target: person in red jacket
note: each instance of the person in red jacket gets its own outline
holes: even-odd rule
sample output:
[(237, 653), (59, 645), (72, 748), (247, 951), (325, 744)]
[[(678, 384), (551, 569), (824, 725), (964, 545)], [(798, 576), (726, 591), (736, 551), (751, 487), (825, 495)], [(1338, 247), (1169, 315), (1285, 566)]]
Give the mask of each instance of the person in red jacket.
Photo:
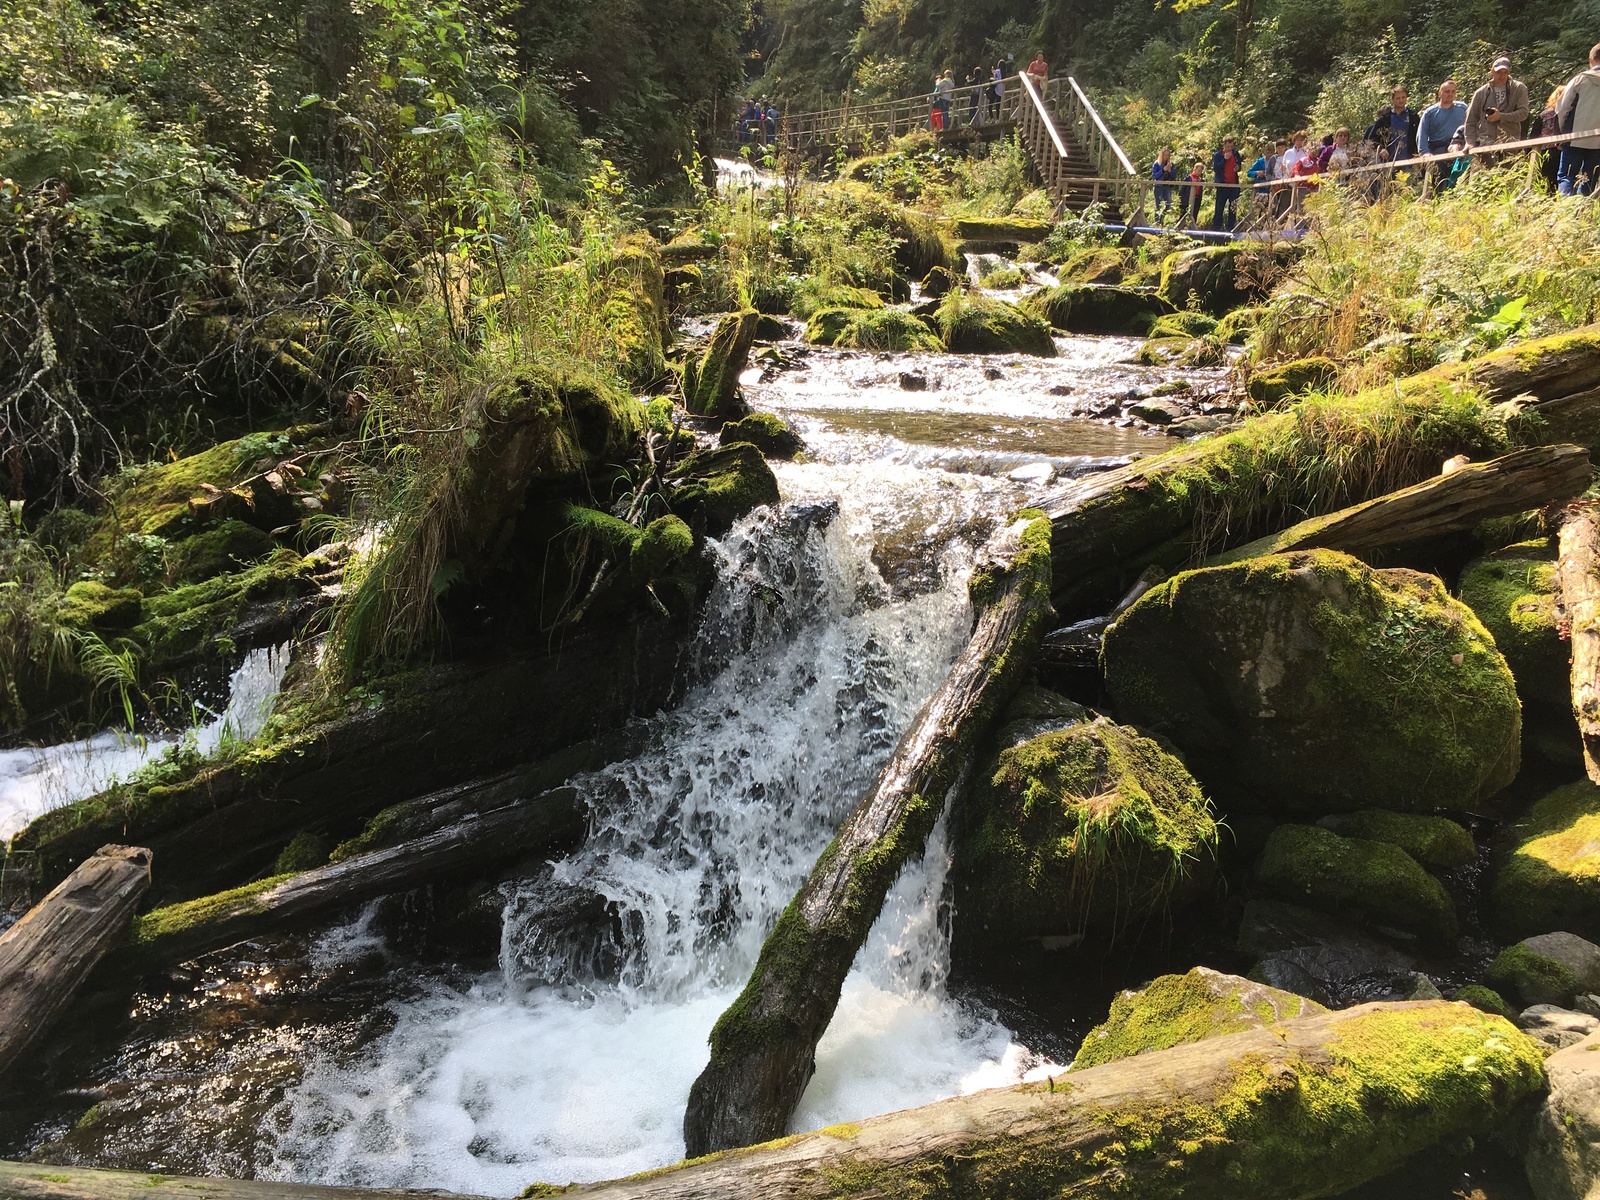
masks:
[(1242, 167), (1233, 137), (1225, 137), (1221, 148), (1214, 153), (1212, 162), (1214, 181), (1218, 186), (1215, 191), (1215, 205), (1212, 223), (1212, 229), (1232, 231), (1237, 221), (1237, 204)]

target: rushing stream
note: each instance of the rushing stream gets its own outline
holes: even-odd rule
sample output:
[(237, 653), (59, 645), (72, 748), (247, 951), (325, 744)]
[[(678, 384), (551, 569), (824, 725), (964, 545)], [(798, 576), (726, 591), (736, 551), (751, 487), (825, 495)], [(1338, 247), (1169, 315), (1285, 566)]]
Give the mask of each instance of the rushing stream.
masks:
[[(746, 979), (766, 932), (965, 642), (970, 619), (964, 584), (973, 549), (1000, 518), (1052, 479), (1105, 467), (1171, 442), (1118, 416), (1117, 402), (1172, 377), (1162, 370), (1124, 365), (1134, 342), (1063, 338), (1061, 359), (847, 354), (781, 343), (746, 378), (752, 402), (791, 419), (811, 451), (803, 462), (775, 465), (785, 506), (753, 514), (713, 547), (719, 576), (695, 640), (694, 682), (679, 706), (648, 721), (635, 756), (572, 780), (592, 805), (591, 835), (581, 849), (506, 887), (499, 969), (424, 968), (396, 953), (368, 913), (268, 962), (248, 948), (213, 957), (202, 972), (136, 1000), (132, 1035), (94, 1063), (79, 1095), (99, 1101), (89, 1122), (67, 1099), (5, 1140), (7, 1153), (40, 1147), (55, 1160), (511, 1195), (535, 1180), (556, 1183), (613, 1177), (678, 1160), (687, 1089), (706, 1061), (706, 1034)], [(906, 870), (854, 966), (793, 1127), (803, 1130), (1010, 1082), (1053, 1068), (1016, 1039), (992, 1010), (951, 986), (943, 823), (924, 858)]]

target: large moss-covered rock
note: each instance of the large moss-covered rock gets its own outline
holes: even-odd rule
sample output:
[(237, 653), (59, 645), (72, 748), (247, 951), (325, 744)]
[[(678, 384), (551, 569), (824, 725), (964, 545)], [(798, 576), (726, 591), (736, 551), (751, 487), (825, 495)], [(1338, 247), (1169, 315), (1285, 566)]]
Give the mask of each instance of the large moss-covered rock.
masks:
[(691, 359), (685, 366), (682, 383), (685, 407), (692, 413), (716, 417), (734, 417), (743, 413), (738, 381), (745, 369), (762, 315), (751, 308), (723, 316), (719, 321), (704, 351), (698, 359)]
[(954, 291), (945, 298), (937, 314), (946, 349), (954, 353), (992, 354), (1019, 353), (1052, 358), (1057, 353), (1048, 323), (1039, 317), (1004, 302), (985, 297), (971, 297)]
[(1316, 826), (1284, 825), (1273, 831), (1256, 865), (1256, 878), (1264, 890), (1284, 900), (1333, 913), (1356, 915), (1373, 923), (1415, 933), (1449, 946), (1454, 942), (1458, 927), (1453, 902), (1441, 884), (1404, 851), (1390, 843), (1343, 837)]
[(738, 442), (745, 442), (754, 445), (768, 458), (789, 459), (805, 449), (802, 440), (782, 418), (767, 412), (753, 411), (741, 419), (724, 424), (719, 434), (720, 444), (726, 445)]
[(776, 479), (759, 450), (749, 443), (735, 443), (693, 453), (672, 470), (667, 477), (673, 510), (696, 529), (714, 537), (722, 535), (741, 517), (760, 506), (778, 504), (779, 494)]
[(1432, 870), (1445, 870), (1466, 865), (1476, 857), (1476, 847), (1470, 833), (1455, 821), (1439, 816), (1374, 809), (1325, 816), (1317, 824), (1345, 837), (1387, 842), (1401, 848), (1421, 865)]
[(1485, 975), (1486, 982), (1524, 1005), (1548, 1004), (1569, 1008), (1578, 994), (1600, 991), (1600, 947), (1572, 933), (1562, 931), (1532, 936), (1505, 948), (1495, 959)]
[(1551, 538), (1524, 541), (1495, 551), (1469, 563), (1461, 574), (1459, 596), (1491, 633), (1510, 666), (1522, 698), (1565, 710), (1570, 706), (1569, 645), (1560, 637), (1560, 598), (1555, 576), (1556, 546)]
[(168, 554), (167, 574), (174, 583), (196, 583), (230, 571), (239, 570), (264, 557), (277, 548), (277, 543), (266, 533), (240, 520), (227, 518), (214, 528), (192, 535), (173, 546)]
[(1149, 336), (1155, 338), (1173, 337), (1198, 338), (1210, 336), (1216, 332), (1219, 322), (1208, 314), (1192, 309), (1186, 309), (1167, 313), (1157, 318), (1150, 328)]
[(659, 244), (647, 232), (628, 235), (618, 242), (609, 263), (602, 313), (618, 345), (617, 369), (626, 381), (641, 387), (661, 377), (665, 371), (664, 351), (671, 334), (664, 273)]
[(1163, 262), (1159, 290), (1163, 298), (1176, 308), (1199, 307), (1219, 317), (1237, 306), (1262, 297), (1269, 291), (1293, 253), (1289, 247), (1268, 248), (1236, 244), (1204, 247), (1174, 252)]
[(1250, 1029), (1263, 1028), (1291, 1018), (1327, 1011), (1323, 1006), (1299, 995), (1204, 967), (1195, 967), (1185, 974), (1162, 976), (1140, 988), (1119, 993), (1112, 1003), (1108, 1018), (1087, 1033), (1073, 1061), (1076, 1070), (1152, 1051)]
[(1172, 312), (1172, 307), (1154, 292), (1122, 287), (1085, 284), (1062, 284), (1028, 296), (1022, 303), (1025, 310), (1036, 313), (1056, 328), (1072, 333), (1146, 335), (1157, 318)]
[(812, 277), (803, 281), (797, 288), (791, 306), (791, 315), (809, 321), (812, 316), (825, 309), (865, 310), (885, 308), (883, 298), (873, 290), (844, 284), (830, 283), (818, 277)]
[(1145, 921), (1194, 896), (1209, 878), (1218, 830), (1205, 797), (1179, 761), (1138, 732), (1101, 718), (1037, 736), (1002, 751), (990, 765), (958, 831), (954, 860), (958, 920), (975, 943), (1094, 931), (1110, 935)]
[(56, 620), (60, 624), (72, 629), (106, 631), (127, 629), (139, 622), (143, 598), (142, 593), (132, 588), (113, 588), (97, 581), (85, 580), (73, 584), (66, 592), (56, 612)]
[(963, 241), (1032, 243), (1041, 241), (1051, 233), (1052, 225), (1048, 221), (1017, 217), (985, 218), (973, 217), (957, 219), (954, 223), (954, 235)]
[(1267, 408), (1272, 408), (1308, 392), (1325, 390), (1338, 378), (1339, 366), (1328, 358), (1315, 356), (1272, 365), (1252, 372), (1247, 388), (1248, 396), (1257, 404)]
[(1405, 570), (1376, 571), (1343, 553), (1317, 550), (1265, 556), (1230, 565), (1183, 572), (1148, 592), (1109, 628), (1102, 646), (1107, 680), (1119, 717), (1175, 741), (1203, 782), (1234, 804), (1321, 811), (1382, 807), (1403, 810), (1478, 809), (1515, 777), (1519, 763), (1520, 710), (1510, 672), (1483, 626), (1432, 577)]
[(1551, 929), (1565, 929), (1600, 942), (1600, 788), (1586, 780), (1562, 787), (1540, 799), (1512, 830), (1517, 844), (1493, 883), (1491, 901), (1496, 926), (1504, 936), (1523, 936)]
[(1124, 248), (1112, 247), (1092, 247), (1075, 252), (1061, 264), (1058, 278), (1064, 283), (1117, 285), (1123, 283), (1129, 271), (1132, 252)]
[(843, 348), (901, 352), (942, 350), (943, 343), (922, 319), (899, 308), (860, 309), (826, 308), (818, 311), (808, 320), (804, 337), (808, 343)]

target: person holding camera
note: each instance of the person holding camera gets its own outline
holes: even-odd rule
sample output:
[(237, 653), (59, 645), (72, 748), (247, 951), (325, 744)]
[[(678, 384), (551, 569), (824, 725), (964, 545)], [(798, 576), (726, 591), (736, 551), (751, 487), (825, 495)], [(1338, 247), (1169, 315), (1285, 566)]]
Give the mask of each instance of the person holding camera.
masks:
[(1511, 60), (1502, 55), (1493, 61), (1489, 80), (1476, 91), (1469, 105), (1465, 123), (1467, 148), (1473, 148), (1518, 140), (1530, 112), (1529, 93), (1524, 82), (1511, 78)]

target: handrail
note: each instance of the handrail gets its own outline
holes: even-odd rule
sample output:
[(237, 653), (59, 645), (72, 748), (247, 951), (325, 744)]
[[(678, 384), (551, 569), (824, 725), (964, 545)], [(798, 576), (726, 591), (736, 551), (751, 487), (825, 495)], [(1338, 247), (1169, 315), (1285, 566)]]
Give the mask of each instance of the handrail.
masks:
[(1074, 78), (1069, 76), (1067, 80), (1079, 102), (1089, 115), (1100, 134), (1105, 140), (1129, 175), (1138, 175), (1131, 162), (1106, 126), (1096, 110)]
[(1042, 120), (1043, 127), (1047, 132), (1058, 154), (1065, 160), (1068, 156), (1068, 151), (1032, 80), (1025, 75), (1019, 75), (1018, 78), (1025, 93), (1033, 103), (1035, 109)]

